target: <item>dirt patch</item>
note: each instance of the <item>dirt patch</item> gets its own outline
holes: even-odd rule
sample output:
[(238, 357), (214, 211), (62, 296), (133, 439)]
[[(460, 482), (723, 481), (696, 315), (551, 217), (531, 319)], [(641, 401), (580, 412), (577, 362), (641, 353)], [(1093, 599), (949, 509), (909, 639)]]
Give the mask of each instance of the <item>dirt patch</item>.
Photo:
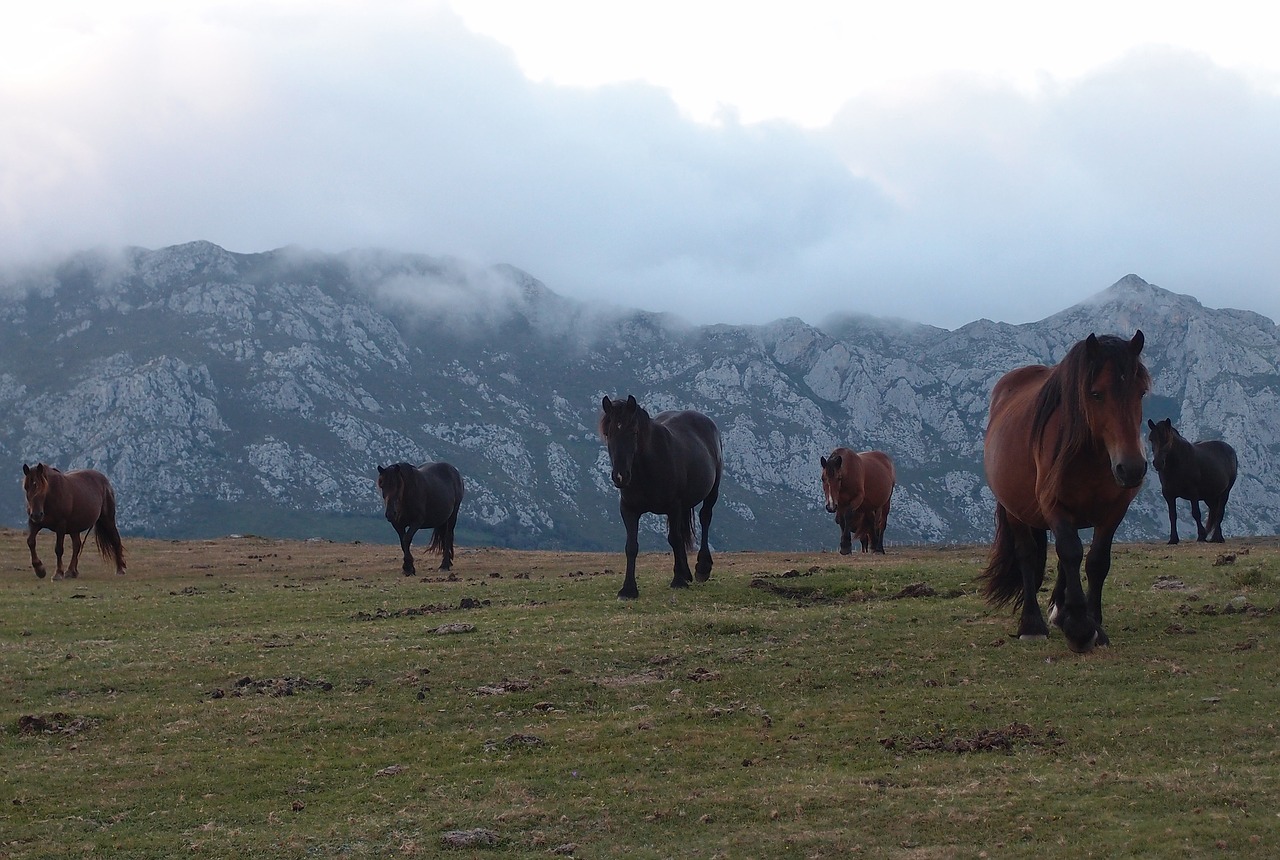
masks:
[(73, 716), (60, 712), (44, 715), (21, 715), (16, 723), (19, 735), (76, 735), (96, 727), (100, 722), (94, 718)]
[(216, 689), (210, 694), (210, 698), (239, 697), (247, 695), (269, 695), (275, 697), (290, 696), (304, 692), (316, 691), (331, 692), (334, 684), (323, 680), (298, 677), (288, 677), (269, 679), (256, 679), (246, 676), (237, 680), (230, 690)]
[(461, 610), (477, 609), (491, 605), (491, 601), (487, 599), (478, 599), (463, 597), (457, 606), (446, 604), (426, 604), (394, 610), (390, 610), (381, 607), (371, 612), (359, 612), (352, 616), (353, 620), (364, 621), (406, 617), (413, 617), (445, 613)]
[(532, 681), (521, 679), (505, 679), (497, 683), (480, 686), (475, 690), (475, 694), (484, 696), (501, 695), (512, 692), (528, 691), (533, 685)]
[(937, 596), (938, 592), (931, 586), (924, 582), (919, 582), (908, 585), (890, 598), (894, 600), (909, 598), (915, 598), (932, 597)]
[(1063, 742), (1053, 729), (1038, 730), (1026, 724), (1015, 722), (1001, 728), (980, 729), (972, 735), (944, 734), (935, 737), (895, 738), (883, 738), (879, 741), (887, 750), (905, 752), (947, 752), (956, 753), (999, 752), (1010, 754), (1018, 746), (1043, 747), (1059, 747)]

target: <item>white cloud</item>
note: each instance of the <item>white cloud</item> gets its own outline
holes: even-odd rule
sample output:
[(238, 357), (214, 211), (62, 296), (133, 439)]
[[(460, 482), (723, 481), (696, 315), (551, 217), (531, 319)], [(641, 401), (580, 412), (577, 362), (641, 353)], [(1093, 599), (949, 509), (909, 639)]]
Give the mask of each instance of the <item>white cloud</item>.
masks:
[(1045, 316), (1131, 272), (1214, 305), (1237, 305), (1280, 317), (1276, 286), (1277, 95), (1252, 77), (1186, 51), (1146, 51), (1065, 82), (1042, 76), (1037, 87), (984, 73), (918, 79), (911, 87), (862, 92), (845, 103), (828, 126), (812, 130), (787, 122), (694, 121), (668, 90), (638, 81), (589, 87), (530, 81), (510, 49), (472, 32), (440, 4), (321, 4), (227, 3), (182, 16), (148, 3), (126, 18), (69, 19), (37, 29), (56, 48), (23, 53), (0, 68), (0, 259), (121, 242), (154, 247), (202, 238), (241, 252), (295, 245), (324, 250), (372, 246), (517, 265), (564, 294), (678, 313), (697, 321), (754, 321), (853, 310), (953, 326), (983, 316), (1019, 321)]

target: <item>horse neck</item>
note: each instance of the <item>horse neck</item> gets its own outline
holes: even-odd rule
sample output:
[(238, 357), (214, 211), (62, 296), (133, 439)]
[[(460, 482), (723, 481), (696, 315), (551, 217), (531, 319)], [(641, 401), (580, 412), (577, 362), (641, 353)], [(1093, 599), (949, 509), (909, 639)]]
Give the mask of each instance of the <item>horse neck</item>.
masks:
[(669, 464), (673, 437), (671, 431), (645, 414), (639, 418), (637, 427), (638, 445), (633, 469), (637, 466), (642, 466), (644, 472), (650, 472)]

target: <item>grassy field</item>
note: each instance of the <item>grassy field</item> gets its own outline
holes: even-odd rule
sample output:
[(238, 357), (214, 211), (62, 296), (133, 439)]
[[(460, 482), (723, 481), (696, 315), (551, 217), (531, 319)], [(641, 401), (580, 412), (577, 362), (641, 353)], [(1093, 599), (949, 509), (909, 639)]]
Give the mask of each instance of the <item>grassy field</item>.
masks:
[(462, 548), (447, 580), (419, 553), (420, 578), (403, 578), (394, 546), (236, 538), (207, 541), (127, 541), (129, 575), (117, 578), (97, 555), (85, 554), (78, 581), (36, 580), (20, 533), (0, 530), (0, 693), (3, 697), (0, 857), (576, 857), (583, 858), (1280, 856), (1280, 540), (1234, 540), (1223, 546), (1120, 545), (1104, 599), (1111, 647), (1074, 656), (1057, 633), (1046, 642), (1019, 643), (1012, 614), (986, 608), (973, 585), (986, 548), (898, 549), (881, 558), (814, 553), (722, 553), (709, 584), (672, 592), (668, 555), (641, 556), (639, 601), (619, 603), (623, 556)]

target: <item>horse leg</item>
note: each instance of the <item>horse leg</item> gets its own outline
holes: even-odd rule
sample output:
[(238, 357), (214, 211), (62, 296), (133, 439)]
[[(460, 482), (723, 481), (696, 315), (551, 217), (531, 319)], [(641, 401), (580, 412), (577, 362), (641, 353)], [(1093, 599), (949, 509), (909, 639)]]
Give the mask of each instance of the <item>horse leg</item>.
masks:
[(455, 507), (450, 517), (442, 528), (441, 545), (442, 559), (439, 570), (451, 570), (454, 554), (454, 534), (459, 509)]
[(1230, 493), (1229, 489), (1222, 493), (1219, 497), (1209, 504), (1210, 514), (1210, 521), (1208, 525), (1209, 541), (1219, 543), (1225, 542), (1222, 530), (1222, 523), (1225, 516), (1225, 509)]
[[(1101, 630), (1091, 617), (1085, 594), (1081, 584), (1080, 571), (1084, 555), (1083, 546), (1076, 527), (1060, 521), (1054, 524), (1055, 545), (1058, 558), (1058, 575), (1053, 594), (1051, 609), (1051, 618), (1062, 630), (1070, 648), (1077, 653), (1087, 653), (1095, 644)], [(1106, 558), (1109, 566), (1109, 540)]]
[(852, 508), (845, 508), (838, 511), (836, 515), (836, 521), (841, 530), (841, 536), (839, 546), (839, 553), (843, 555), (849, 555), (852, 551), (852, 531), (854, 516), (854, 512)]
[(78, 561), (84, 542), (85, 538), (81, 536), (78, 530), (73, 530), (70, 534), (72, 545), (72, 554), (68, 569), (66, 574), (67, 578), (78, 578)]
[(27, 544), (29, 548), (32, 566), (36, 576), (43, 579), (47, 573), (46, 569), (42, 561), (38, 558), (36, 547), (36, 537), (41, 528), (33, 523), (29, 525)]
[(1177, 496), (1166, 495), (1165, 498), (1168, 509), (1168, 513), (1170, 524), (1170, 536), (1167, 543), (1171, 545), (1175, 545), (1179, 543), (1179, 538), (1177, 530), (1177, 521), (1176, 506)]
[(1207, 538), (1207, 531), (1202, 521), (1200, 505), (1198, 499), (1192, 499), (1191, 504), (1192, 514), (1196, 524), (1197, 530), (1197, 542), (1205, 542)]
[(1041, 612), (1037, 596), (1043, 580), (1047, 556), (1047, 537), (1043, 531), (1024, 526), (1015, 527), (1010, 523), (1016, 562), (1022, 574), (1023, 584), (1022, 607), (1018, 635), (1020, 640), (1042, 640), (1048, 637), (1048, 628)]
[(626, 532), (625, 552), (626, 556), (626, 571), (623, 585), (617, 596), (619, 600), (629, 600), (638, 598), (638, 591), (635, 574), (636, 560), (639, 548), (638, 535), (639, 511), (629, 509), (625, 505), (621, 507), (621, 514)]
[(64, 571), (63, 558), (64, 549), (65, 533), (58, 531), (55, 538), (56, 571), (53, 580), (57, 581), (66, 578)]
[(872, 540), (872, 551), (881, 554), (885, 554), (884, 541), (885, 523), (885, 519), (880, 510), (878, 510), (871, 516)]
[(692, 514), (691, 510), (687, 513), (673, 514), (668, 516), (668, 542), (672, 549), (674, 558), (672, 588), (685, 588), (694, 579), (689, 567), (687, 555), (687, 538), (685, 531), (689, 526)]
[(411, 546), (412, 540), (418, 529), (415, 527), (407, 527), (399, 531), (401, 547), (403, 552), (403, 559), (402, 570), (405, 576), (411, 576), (416, 575), (416, 570), (411, 551)]
[(1094, 645), (1109, 645), (1109, 639), (1103, 626), (1102, 603), (1102, 590), (1111, 565), (1111, 552), (1115, 528), (1107, 529), (1096, 529), (1085, 562), (1085, 569), (1088, 586), (1087, 600), (1090, 614), (1097, 627), (1097, 638)]
[(699, 520), (701, 533), (699, 550), (695, 570), (695, 577), (698, 582), (704, 582), (709, 579), (713, 565), (712, 555), (709, 546), (709, 530), (712, 519), (714, 505), (718, 499), (718, 484), (715, 490), (704, 500), (699, 512)]

